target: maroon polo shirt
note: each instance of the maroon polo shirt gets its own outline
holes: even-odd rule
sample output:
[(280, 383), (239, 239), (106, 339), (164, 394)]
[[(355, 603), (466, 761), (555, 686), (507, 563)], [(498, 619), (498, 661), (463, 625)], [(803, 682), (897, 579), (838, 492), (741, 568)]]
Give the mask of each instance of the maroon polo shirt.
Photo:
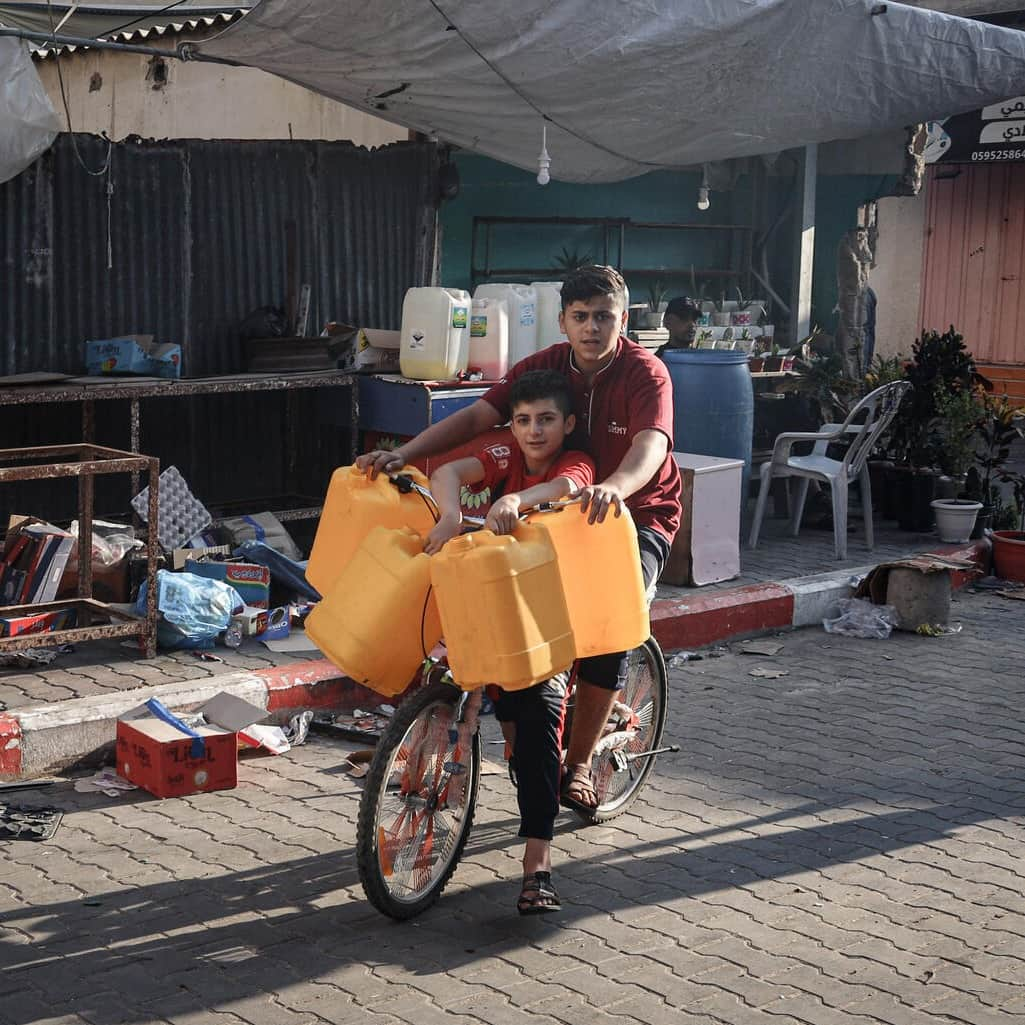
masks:
[(491, 387), (482, 398), (507, 419), (512, 415), (507, 401), (511, 384), (526, 371), (545, 369), (560, 371), (570, 381), (577, 424), (566, 444), (567, 449), (579, 449), (589, 453), (596, 463), (596, 482), (602, 482), (617, 470), (637, 433), (647, 429), (660, 430), (670, 441), (665, 461), (648, 482), (625, 501), (637, 525), (655, 529), (671, 542), (680, 524), (680, 474), (672, 455), (673, 431), (673, 400), (671, 380), (663, 362), (639, 345), (621, 335), (613, 361), (596, 374), (589, 391), (583, 374), (577, 369), (569, 343), (555, 344), (522, 360), (510, 369), (505, 379)]

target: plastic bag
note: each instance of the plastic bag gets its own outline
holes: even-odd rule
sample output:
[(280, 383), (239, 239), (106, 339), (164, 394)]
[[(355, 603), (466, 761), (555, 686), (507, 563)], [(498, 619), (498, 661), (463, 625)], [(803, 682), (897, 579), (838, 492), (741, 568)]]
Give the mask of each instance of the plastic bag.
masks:
[[(213, 647), (216, 637), (227, 628), (235, 611), (240, 610), (244, 603), (236, 590), (225, 583), (188, 573), (174, 573), (161, 569), (157, 574), (157, 603), (162, 619), (158, 626), (157, 640), (161, 647), (194, 649)], [(144, 615), (146, 602), (146, 582), (140, 588), (135, 608), (137, 614)]]
[(15, 177), (31, 165), (53, 142), (60, 129), (60, 121), (41, 82), (26, 44), (16, 38), (0, 38), (0, 69), (4, 70), (0, 78), (0, 183)]
[(836, 618), (823, 620), (825, 632), (861, 638), (884, 639), (888, 638), (898, 621), (897, 611), (893, 605), (877, 605), (865, 599), (851, 598), (839, 601), (839, 613)]

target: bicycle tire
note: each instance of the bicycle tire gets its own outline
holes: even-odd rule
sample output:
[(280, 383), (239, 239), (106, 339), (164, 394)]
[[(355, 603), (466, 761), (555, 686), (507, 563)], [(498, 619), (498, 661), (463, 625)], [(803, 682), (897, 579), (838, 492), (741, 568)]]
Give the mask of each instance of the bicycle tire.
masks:
[[(358, 872), (365, 894), (373, 906), (392, 919), (406, 920), (422, 913), (439, 899), (458, 863), (473, 825), (481, 767), (481, 740), (475, 723), (465, 764), (466, 781), (458, 808), (450, 807), (445, 799), (432, 808), (431, 803), (447, 790), (454, 777), (447, 767), (456, 759), (451, 716), (462, 692), (449, 684), (434, 682), (419, 690), (400, 705), (382, 735), (369, 767), (359, 808), (356, 846)], [(454, 821), (438, 851), (434, 849), (435, 826), (445, 826), (441, 813), (449, 812)], [(410, 777), (410, 752), (416, 752), (418, 766)], [(401, 820), (403, 835), (396, 833)], [(400, 759), (405, 741), (405, 761)]]
[[(627, 755), (637, 755), (661, 745), (666, 722), (668, 702), (668, 679), (663, 653), (652, 636), (643, 644), (629, 653), (630, 661), (626, 684), (617, 699), (631, 708), (638, 721), (639, 729), (634, 739), (618, 748)], [(638, 796), (657, 756), (643, 757), (628, 762), (626, 769), (616, 770), (612, 760), (612, 748), (604, 750), (600, 739), (597, 752), (592, 761), (592, 776), (599, 800), (598, 806), (591, 810), (576, 809), (578, 816), (587, 824), (598, 824), (609, 821), (624, 813)]]

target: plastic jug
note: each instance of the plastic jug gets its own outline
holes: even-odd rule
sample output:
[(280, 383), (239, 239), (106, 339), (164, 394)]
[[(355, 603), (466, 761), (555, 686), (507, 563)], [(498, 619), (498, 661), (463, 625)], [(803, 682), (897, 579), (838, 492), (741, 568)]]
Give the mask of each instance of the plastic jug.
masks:
[(459, 686), (468, 689), (494, 682), (509, 690), (525, 688), (568, 668), (574, 660), (573, 640), (554, 550), (545, 531), (523, 523), (513, 535), (497, 536), (486, 530), (453, 538), (431, 561), (431, 577), (438, 604), (452, 675)]
[(538, 300), (537, 291), (531, 286), (509, 283), (488, 283), (479, 285), (474, 292), (474, 299), (489, 298), (504, 300), (507, 305), (509, 329), (509, 352), (508, 363), (510, 367), (538, 350)]
[(547, 534), (557, 555), (559, 574), (573, 632), (576, 658), (633, 649), (645, 641), (650, 633), (649, 615), (639, 557), (635, 526), (627, 509), (618, 518), (611, 512), (602, 523), (589, 524), (577, 505), (528, 515), (528, 524)]
[(530, 284), (538, 295), (538, 316), (537, 349), (541, 350), (557, 343), (568, 341), (559, 325), (559, 317), (562, 307), (561, 292), (562, 282), (537, 281)]
[(306, 619), (306, 632), (328, 658), (354, 680), (385, 696), (400, 694), (412, 682), (426, 652), (430, 652), (442, 636), (438, 608), (430, 589), (430, 557), (423, 552), (423, 538), (413, 529), (376, 527), (368, 533), (325, 597), (313, 609)]
[(471, 298), (465, 290), (436, 287), (415, 287), (407, 290), (403, 303), (400, 337), (400, 368), (404, 376), (420, 380), (451, 380), (467, 368)]
[[(366, 536), (376, 525), (390, 528), (411, 527), (425, 537), (433, 527), (434, 520), (423, 499), (415, 493), (402, 494), (387, 476), (380, 474), (373, 480), (354, 466), (343, 466), (333, 472), (306, 570), (306, 579), (323, 597), (331, 590), (335, 581)], [(416, 467), (408, 466), (401, 470), (424, 488), (429, 484), (427, 479)]]
[(509, 322), (507, 305), (504, 300), (490, 297), (472, 299), (468, 366), (482, 370), (485, 381), (497, 381), (503, 379), (509, 366)]

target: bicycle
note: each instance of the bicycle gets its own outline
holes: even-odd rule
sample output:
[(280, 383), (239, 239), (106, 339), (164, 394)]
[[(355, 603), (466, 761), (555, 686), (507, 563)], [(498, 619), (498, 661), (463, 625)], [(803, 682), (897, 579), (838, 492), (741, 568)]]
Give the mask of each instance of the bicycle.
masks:
[[(444, 661), (426, 658), (419, 687), (400, 704), (378, 742), (366, 776), (358, 813), (356, 850), (359, 875), (366, 896), (381, 913), (398, 920), (411, 919), (436, 903), (457, 867), (474, 822), (481, 771), (482, 751), (478, 717), (483, 690), (463, 691), (453, 682)], [(592, 759), (592, 776), (599, 802), (593, 810), (575, 812), (587, 824), (604, 823), (624, 813), (637, 797), (658, 754), (680, 750), (674, 745), (660, 747), (667, 714), (668, 682), (663, 654), (653, 637), (629, 653), (629, 674)], [(433, 504), (431, 494), (405, 477), (405, 484), (393, 478), (393, 484), (416, 491)], [(564, 737), (568, 736), (572, 712), (572, 680)]]

